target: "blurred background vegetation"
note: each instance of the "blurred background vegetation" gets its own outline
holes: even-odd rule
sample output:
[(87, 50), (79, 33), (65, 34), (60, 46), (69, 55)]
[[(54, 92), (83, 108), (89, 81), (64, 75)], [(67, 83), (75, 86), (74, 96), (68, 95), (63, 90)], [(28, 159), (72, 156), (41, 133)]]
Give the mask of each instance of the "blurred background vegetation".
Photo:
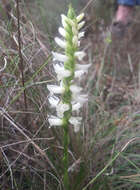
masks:
[[(52, 62), (51, 51), (55, 49), (54, 38), (58, 33), (57, 28), (61, 25), (60, 14), (66, 14), (70, 2), (78, 14), (84, 10), (86, 23), (84, 29), (86, 33), (81, 43), (82, 48), (87, 52), (87, 56), (83, 63), (92, 64), (88, 74), (80, 82), (89, 95), (89, 100), (80, 113), (84, 120), (79, 133), (75, 134), (72, 128), (69, 129), (70, 136), (69, 155), (69, 173), (71, 185), (70, 190), (140, 190), (140, 184), (140, 94), (140, 52), (140, 22), (139, 24), (140, 12), (138, 6), (135, 11), (134, 21), (123, 39), (117, 39), (111, 36), (110, 28), (115, 12), (115, 4), (113, 0), (27, 0), (19, 1), (20, 23), (20, 39), (19, 39), (18, 28), (17, 5), (15, 0), (8, 1), (2, 0), (0, 3), (0, 190), (64, 190), (63, 185), (63, 165), (62, 161), (63, 153), (63, 132), (61, 128), (49, 128), (47, 118), (52, 111), (48, 102), (48, 97), (49, 93), (46, 86), (53, 81), (56, 81), (52, 66)], [(21, 42), (21, 55), (19, 51), (19, 41)]]

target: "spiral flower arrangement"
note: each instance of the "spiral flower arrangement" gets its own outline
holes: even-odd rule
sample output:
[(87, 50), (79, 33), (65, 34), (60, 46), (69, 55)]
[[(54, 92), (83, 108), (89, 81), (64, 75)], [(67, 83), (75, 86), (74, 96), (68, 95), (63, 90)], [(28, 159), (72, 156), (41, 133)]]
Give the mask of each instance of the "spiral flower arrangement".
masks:
[(84, 36), (84, 32), (80, 31), (84, 25), (86, 21), (83, 21), (84, 13), (82, 13), (77, 17), (73, 9), (70, 5), (67, 16), (61, 14), (62, 22), (62, 26), (58, 30), (61, 36), (61, 38), (56, 37), (55, 40), (56, 44), (63, 50), (63, 54), (56, 52), (52, 52), (54, 64), (53, 63), (54, 70), (57, 76), (57, 80), (60, 85), (47, 85), (47, 87), (50, 92), (49, 101), (52, 107), (56, 109), (57, 116), (51, 115), (48, 119), (50, 126), (62, 126), (64, 133), (63, 139), (64, 137), (64, 155), (63, 159), (64, 169), (64, 186), (66, 190), (70, 189), (69, 188), (68, 165), (68, 155), (69, 135), (68, 128), (70, 123), (74, 128), (74, 133), (79, 131), (82, 118), (77, 116), (73, 116), (74, 112), (79, 110), (88, 99), (87, 95), (82, 93), (83, 88), (75, 84), (75, 79), (82, 78), (83, 74), (87, 72), (91, 64), (80, 64), (80, 63), (86, 55), (84, 51), (78, 51), (80, 44), (80, 39)]
[[(70, 6), (67, 16), (61, 14), (63, 29), (61, 26), (58, 30), (62, 38), (55, 37), (55, 41), (63, 50), (63, 54), (55, 52), (52, 52), (53, 56), (54, 64), (53, 66), (60, 86), (54, 85), (47, 85), (48, 89), (50, 93), (49, 101), (52, 107), (56, 109), (57, 116), (50, 116), (48, 120), (51, 127), (52, 126), (61, 126), (66, 125), (69, 123), (73, 125), (75, 132), (78, 132), (82, 118), (80, 117), (73, 117), (72, 112), (77, 111), (82, 107), (83, 103), (85, 103), (88, 99), (87, 95), (82, 93), (82, 87), (78, 86), (74, 83), (74, 78), (81, 78), (83, 74), (87, 72), (90, 64), (78, 64), (86, 55), (84, 51), (78, 51), (80, 43), (80, 39), (84, 36), (84, 32), (79, 32), (86, 22), (82, 20), (85, 14), (83, 13), (76, 17), (74, 11)], [(61, 96), (60, 98), (55, 95)]]

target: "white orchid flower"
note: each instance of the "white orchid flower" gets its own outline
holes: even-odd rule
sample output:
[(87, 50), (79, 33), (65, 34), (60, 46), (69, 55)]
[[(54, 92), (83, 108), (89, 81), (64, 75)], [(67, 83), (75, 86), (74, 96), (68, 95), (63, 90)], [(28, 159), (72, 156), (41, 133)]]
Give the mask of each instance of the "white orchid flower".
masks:
[(66, 36), (66, 32), (64, 28), (60, 27), (59, 28), (58, 30), (61, 35), (61, 36), (65, 38)]
[(55, 41), (57, 44), (59, 46), (64, 49), (66, 48), (66, 42), (65, 41), (60, 39), (61, 38), (55, 37)]
[[(58, 32), (59, 32), (61, 36), (65, 38), (67, 33), (64, 28), (60, 27), (58, 28)], [(83, 36), (84, 38), (85, 32), (84, 31), (77, 34), (78, 35), (78, 39), (82, 38)]]
[(78, 39), (82, 38), (83, 36), (84, 38), (85, 32), (80, 32), (78, 35)]
[(53, 85), (47, 85), (47, 87), (51, 94), (60, 94), (64, 93), (65, 89), (64, 87), (60, 85), (61, 86)]
[(63, 78), (68, 77), (72, 74), (71, 73), (70, 71), (65, 69), (63, 64), (55, 64), (53, 65), (55, 72), (56, 72), (58, 81), (62, 80)]
[(61, 14), (62, 22), (63, 27), (65, 28), (67, 25), (67, 23), (71, 25), (73, 27), (75, 27), (76, 26), (75, 22), (72, 22), (74, 21), (68, 18), (68, 17), (63, 14)]
[(75, 47), (76, 47), (80, 45), (79, 43), (81, 42), (78, 41), (78, 37), (79, 36), (75, 35), (72, 40), (73, 43)]
[(80, 22), (84, 17), (84, 13), (82, 13), (76, 17), (77, 22)]
[(69, 120), (69, 121), (73, 126), (74, 128), (74, 132), (78, 133), (77, 132), (79, 131), (81, 123), (82, 118), (80, 117), (71, 117)]
[(76, 69), (79, 70), (88, 70), (91, 65), (92, 64), (76, 64)]
[(60, 100), (59, 98), (53, 95), (50, 95), (49, 99), (48, 97), (48, 100), (52, 107), (56, 108)]
[(74, 74), (75, 78), (79, 78), (84, 74), (88, 72), (88, 68), (92, 65), (90, 64), (76, 64), (75, 76)]
[(87, 54), (83, 51), (78, 51), (76, 52), (75, 53), (75, 58), (76, 56), (78, 60), (80, 61), (84, 60), (83, 59), (86, 55)]
[(85, 21), (83, 21), (79, 23), (78, 26), (78, 30), (79, 30), (85, 25)]
[(48, 98), (49, 102), (53, 108), (56, 108), (57, 115), (59, 118), (63, 118), (64, 114), (64, 112), (69, 110), (70, 108), (71, 107), (67, 104), (63, 104), (63, 103), (59, 101), (61, 100), (57, 97), (53, 95), (54, 96), (51, 96)]
[(88, 95), (86, 94), (72, 94), (72, 97), (73, 101), (80, 102), (78, 103), (83, 104), (87, 102), (88, 102)]
[(72, 27), (72, 30), (74, 37), (75, 35), (78, 36), (78, 31), (76, 26), (74, 27)]
[(63, 123), (62, 119), (59, 118), (55, 116), (51, 115), (48, 119), (48, 121), (50, 125), (50, 127), (53, 126), (62, 126), (63, 124)]
[(56, 109), (57, 115), (59, 118), (63, 118), (64, 114), (64, 112), (69, 110), (70, 108), (71, 107), (67, 104), (65, 104), (61, 102), (57, 105)]
[(79, 95), (82, 90), (82, 87), (80, 87), (76, 85), (71, 85), (70, 88), (71, 92), (75, 95)]
[(83, 74), (87, 73), (87, 70), (78, 70), (76, 71), (75, 72), (74, 78), (75, 77), (76, 78), (80, 78)]
[(80, 111), (78, 110), (82, 107), (82, 103), (81, 105), (78, 101), (78, 103), (73, 103), (72, 106), (72, 111)]
[(68, 18), (63, 14), (61, 14), (62, 27), (63, 25), (64, 29), (67, 25), (66, 21)]
[(56, 52), (52, 52), (54, 59), (52, 60), (56, 61), (56, 60), (61, 62), (65, 62), (69, 59), (68, 58), (67, 56)]

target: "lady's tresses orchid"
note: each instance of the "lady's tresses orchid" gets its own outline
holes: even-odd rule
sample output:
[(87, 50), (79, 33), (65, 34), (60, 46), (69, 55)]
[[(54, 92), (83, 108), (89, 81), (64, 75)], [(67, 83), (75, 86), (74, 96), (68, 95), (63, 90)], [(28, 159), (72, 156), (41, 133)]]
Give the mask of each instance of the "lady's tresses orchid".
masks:
[(74, 133), (79, 132), (82, 119), (81, 117), (75, 116), (83, 105), (88, 99), (87, 95), (82, 93), (83, 89), (79, 86), (75, 84), (76, 79), (80, 79), (88, 70), (91, 64), (84, 65), (79, 63), (86, 55), (84, 51), (79, 51), (78, 48), (80, 45), (80, 39), (84, 36), (84, 32), (79, 31), (85, 23), (82, 19), (83, 19), (84, 15), (83, 13), (76, 17), (74, 11), (70, 5), (67, 16), (61, 14), (62, 22), (62, 26), (58, 30), (62, 38), (55, 37), (55, 41), (63, 50), (62, 54), (57, 52), (52, 52), (53, 56), (54, 63), (53, 67), (56, 74), (59, 85), (47, 85), (49, 92), (50, 90), (50, 95), (48, 99), (51, 105), (56, 111), (56, 116), (51, 115), (48, 119), (50, 126), (62, 126), (63, 128), (64, 155), (63, 157), (64, 175), (63, 174), (64, 189), (70, 189), (70, 185), (68, 172), (69, 164), (68, 158), (69, 134), (68, 127), (70, 123), (74, 128)]
[[(52, 107), (55, 107), (57, 116), (50, 116), (48, 120), (51, 127), (52, 126), (68, 126), (69, 123), (74, 126), (74, 131), (77, 132), (79, 131), (82, 118), (80, 117), (74, 117), (72, 114), (79, 110), (88, 99), (87, 95), (82, 94), (83, 88), (74, 84), (74, 79), (76, 78), (80, 79), (88, 70), (90, 64), (85, 65), (83, 64), (79, 64), (79, 61), (82, 61), (85, 56), (86, 55), (84, 51), (79, 51), (78, 48), (80, 44), (80, 39), (84, 36), (84, 32), (78, 31), (84, 26), (85, 22), (82, 21), (84, 17), (84, 13), (82, 13), (76, 17), (73, 9), (70, 6), (67, 16), (61, 14), (62, 22), (62, 26), (58, 30), (62, 38), (55, 37), (55, 41), (63, 50), (63, 54), (56, 52), (52, 52), (54, 63), (53, 67), (56, 74), (58, 82), (60, 82), (60, 86), (54, 85), (49, 85), (47, 86), (50, 93), (49, 102)], [(60, 99), (54, 95), (57, 94), (60, 96)]]

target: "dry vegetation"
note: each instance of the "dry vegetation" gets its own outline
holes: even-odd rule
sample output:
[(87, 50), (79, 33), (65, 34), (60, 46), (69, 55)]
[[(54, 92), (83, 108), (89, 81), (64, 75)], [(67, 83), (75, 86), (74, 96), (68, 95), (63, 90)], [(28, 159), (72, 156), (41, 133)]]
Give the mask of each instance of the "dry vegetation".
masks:
[[(87, 53), (85, 63), (92, 63), (92, 67), (81, 83), (85, 89), (89, 94), (89, 101), (84, 107), (81, 113), (84, 119), (84, 122), (79, 133), (76, 135), (70, 127), (69, 132), (70, 136), (69, 157), (69, 174), (71, 182), (71, 190), (140, 190), (140, 110), (140, 52), (140, 25), (139, 21), (140, 15), (137, 9), (133, 25), (129, 29), (124, 39), (115, 39), (110, 37), (109, 26), (112, 10), (106, 16), (106, 11), (103, 7), (98, 5), (98, 10), (93, 1), (88, 1), (84, 8), (87, 13), (86, 36), (81, 43)], [(39, 25), (39, 17), (33, 20), (37, 6), (32, 1), (29, 3), (23, 1), (19, 3), (20, 23), (20, 37), (19, 39), (18, 20), (16, 2), (11, 0), (10, 4), (5, 4), (6, 0), (0, 3), (0, 91), (0, 190), (12, 189), (17, 190), (57, 190), (63, 190), (63, 166), (62, 162), (63, 152), (63, 132), (61, 128), (49, 128), (47, 118), (51, 111), (47, 99), (49, 93), (46, 86), (50, 81), (56, 81), (52, 68), (51, 55), (51, 50), (55, 48), (53, 41), (53, 33), (43, 31), (42, 25)], [(100, 10), (102, 14), (94, 14)], [(113, 5), (111, 1), (108, 6)]]

